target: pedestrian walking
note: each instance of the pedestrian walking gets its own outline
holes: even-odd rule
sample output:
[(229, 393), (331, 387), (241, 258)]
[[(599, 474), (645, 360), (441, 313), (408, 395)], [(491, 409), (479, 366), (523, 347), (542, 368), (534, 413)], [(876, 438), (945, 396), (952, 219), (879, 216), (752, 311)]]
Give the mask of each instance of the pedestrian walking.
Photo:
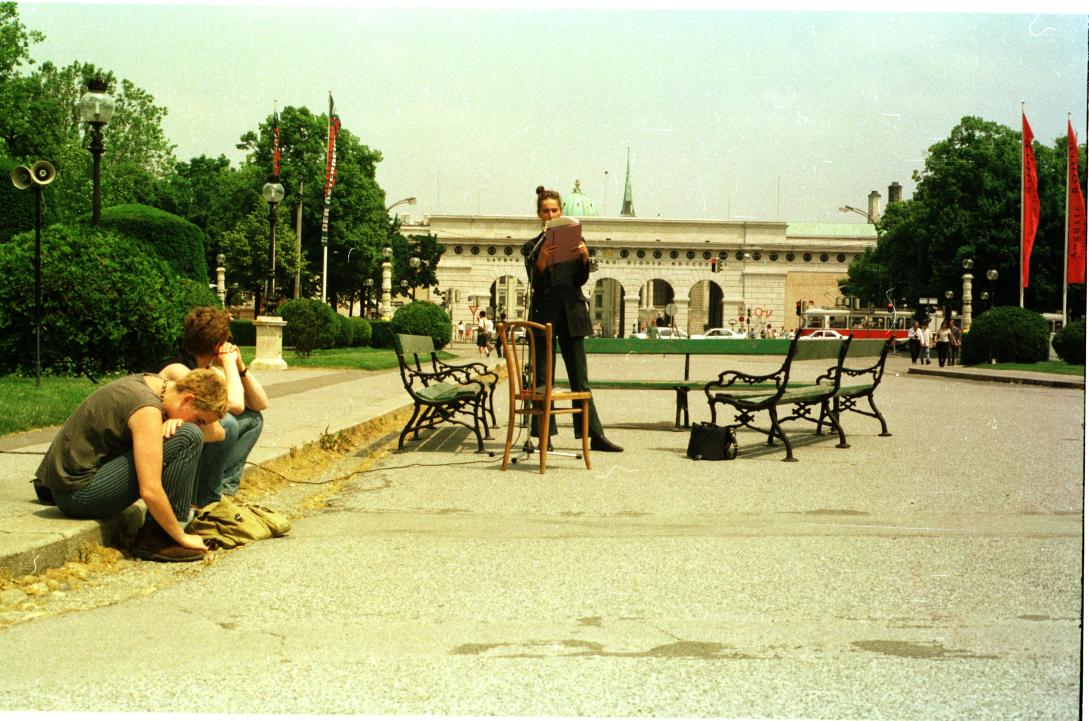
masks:
[(913, 321), (911, 327), (908, 332), (908, 341), (912, 364), (916, 364), (920, 357), (922, 342), (922, 332), (918, 321)]

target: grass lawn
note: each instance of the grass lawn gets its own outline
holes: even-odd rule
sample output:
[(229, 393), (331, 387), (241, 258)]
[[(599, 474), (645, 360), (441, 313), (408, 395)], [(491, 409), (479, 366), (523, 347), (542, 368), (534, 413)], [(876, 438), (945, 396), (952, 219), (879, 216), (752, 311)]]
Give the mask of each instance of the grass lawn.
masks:
[(1059, 360), (1034, 363), (1007, 363), (985, 364), (970, 366), (971, 368), (983, 370), (1012, 370), (1051, 373), (1069, 375), (1085, 375), (1085, 365), (1073, 365)]
[[(40, 388), (36, 387), (34, 377), (0, 376), (0, 435), (26, 430), (62, 424), (81, 401), (100, 386), (121, 375), (100, 378), (97, 385), (85, 378), (78, 378), (43, 376)], [(331, 368), (377, 370), (397, 368), (398, 362), (394, 350), (361, 347), (317, 350), (308, 358), (297, 357), (291, 349), (284, 349), (284, 358), (291, 368)], [(255, 346), (242, 346), (243, 360), (248, 363), (255, 357)], [(452, 354), (440, 352), (439, 357), (443, 359), (454, 358)]]
[(36, 428), (58, 425), (64, 422), (76, 406), (88, 395), (117, 376), (101, 378), (97, 385), (85, 378), (42, 376), (40, 389), (36, 386), (34, 377), (10, 376), (0, 376), (0, 435)]
[[(393, 349), (382, 349), (367, 347), (319, 349), (306, 358), (297, 356), (291, 348), (284, 348), (283, 357), (290, 368), (341, 368), (348, 369), (381, 370), (398, 368), (398, 359)], [(255, 346), (240, 346), (244, 362), (249, 363), (255, 356)], [(454, 358), (451, 354), (440, 351), (437, 356), (441, 359)]]

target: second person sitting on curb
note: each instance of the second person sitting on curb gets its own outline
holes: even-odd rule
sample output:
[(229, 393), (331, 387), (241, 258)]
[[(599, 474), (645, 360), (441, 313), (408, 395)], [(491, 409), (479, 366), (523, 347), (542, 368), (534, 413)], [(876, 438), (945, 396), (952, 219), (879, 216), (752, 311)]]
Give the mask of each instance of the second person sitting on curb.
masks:
[(212, 306), (195, 308), (185, 317), (182, 351), (161, 365), (158, 373), (169, 380), (177, 380), (196, 368), (212, 368), (225, 377), (229, 411), (220, 422), (224, 432), (224, 439), (216, 443), (206, 443), (202, 451), (198, 473), (198, 495), (194, 504), (201, 507), (218, 500), (223, 495), (234, 495), (237, 491), (247, 458), (258, 440), (263, 427), (262, 411), (268, 408), (268, 398), (260, 383), (242, 361), (239, 349), (230, 342), (230, 313)]

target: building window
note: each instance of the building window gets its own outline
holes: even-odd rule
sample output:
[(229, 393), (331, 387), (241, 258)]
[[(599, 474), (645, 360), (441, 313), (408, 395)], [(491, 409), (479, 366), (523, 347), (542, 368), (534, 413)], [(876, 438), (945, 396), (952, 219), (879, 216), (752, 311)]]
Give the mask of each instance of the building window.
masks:
[(846, 261), (846, 257), (845, 254), (841, 253), (837, 255), (837, 262), (842, 263)]
[(656, 249), (653, 252), (653, 256), (655, 259), (659, 259), (662, 257), (662, 253), (660, 250)]
[(794, 262), (795, 258), (795, 254), (793, 253), (787, 253), (786, 256), (786, 261), (789, 262)]
[(637, 258), (641, 259), (645, 257), (645, 250), (641, 249), (640, 249), (636, 251)]
[(591, 257), (596, 257), (597, 253), (597, 252), (596, 248), (589, 248), (588, 250), (590, 258)]
[(704, 250), (703, 255), (704, 260), (708, 260), (712, 257), (710, 256), (712, 255), (710, 251), (705, 251)]
[(727, 256), (728, 255), (726, 251), (720, 251), (719, 255), (718, 256), (720, 260), (726, 260)]
[(496, 249), (494, 246), (490, 246), (487, 248), (487, 252), (489, 256), (494, 256), (496, 253)]
[(463, 247), (460, 245), (456, 245), (454, 248), (454, 252), (459, 255), (463, 253)]
[(735, 254), (735, 260), (739, 261), (743, 261), (744, 256), (743, 252), (739, 250)]
[(812, 254), (807, 252), (803, 256), (803, 260), (806, 262), (810, 262), (812, 259)]
[(670, 251), (670, 258), (674, 260), (676, 260), (679, 256), (679, 252), (675, 250), (671, 250), (673, 251)]
[(827, 253), (822, 253), (819, 257), (821, 262), (823, 263), (828, 261), (829, 257)]
[(504, 255), (508, 256), (512, 255), (514, 249), (510, 246), (506, 246), (505, 248), (504, 246)]
[(686, 258), (689, 260), (693, 260), (695, 257), (695, 252), (690, 250), (686, 254)]
[(771, 253), (769, 256), (769, 260), (772, 262), (777, 262), (779, 258), (779, 257), (778, 253)]
[(757, 251), (752, 254), (752, 259), (756, 261), (760, 261), (762, 257), (761, 253)]
[(470, 250), (471, 254), (476, 255), (478, 255), (480, 251), (480, 247), (473, 245)]
[(620, 257), (623, 258), (628, 258), (629, 254), (629, 250), (625, 248), (620, 250)]

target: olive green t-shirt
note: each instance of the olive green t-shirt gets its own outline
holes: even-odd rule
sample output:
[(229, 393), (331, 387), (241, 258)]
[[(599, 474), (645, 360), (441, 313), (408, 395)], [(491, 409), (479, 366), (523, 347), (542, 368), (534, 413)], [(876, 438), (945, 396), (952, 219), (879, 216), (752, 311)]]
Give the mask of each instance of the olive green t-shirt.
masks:
[(162, 411), (162, 401), (145, 383), (143, 374), (135, 374), (118, 379), (95, 391), (80, 404), (64, 424), (52, 443), (35, 474), (39, 482), (54, 491), (71, 492), (85, 486), (103, 464), (132, 450), (132, 437), (128, 422), (132, 413), (145, 406), (153, 406)]

